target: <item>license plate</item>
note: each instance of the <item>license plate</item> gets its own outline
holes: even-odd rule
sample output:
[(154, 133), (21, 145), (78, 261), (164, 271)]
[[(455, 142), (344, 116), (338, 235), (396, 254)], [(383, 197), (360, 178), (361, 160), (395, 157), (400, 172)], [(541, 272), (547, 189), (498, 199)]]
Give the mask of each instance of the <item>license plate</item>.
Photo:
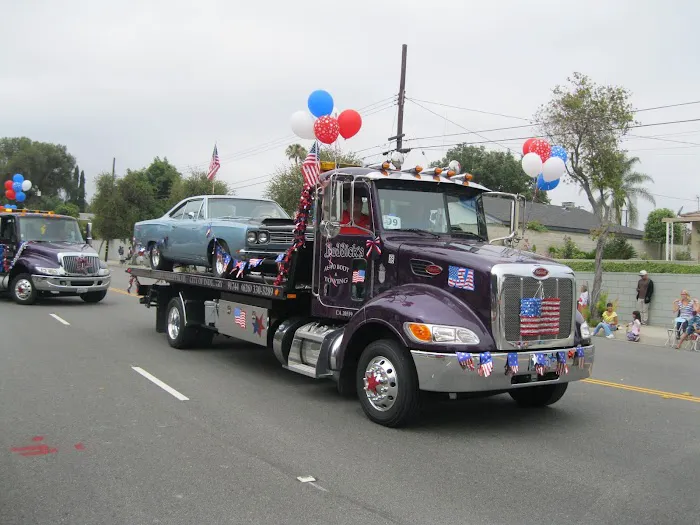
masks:
[(78, 294), (83, 294), (88, 292), (88, 289), (86, 288), (78, 288), (77, 291)]

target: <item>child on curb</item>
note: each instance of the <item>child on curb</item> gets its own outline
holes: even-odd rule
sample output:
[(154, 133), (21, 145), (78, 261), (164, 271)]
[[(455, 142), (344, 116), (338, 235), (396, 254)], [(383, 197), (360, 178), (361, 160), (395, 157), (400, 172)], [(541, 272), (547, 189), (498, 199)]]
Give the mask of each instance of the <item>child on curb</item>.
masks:
[(631, 342), (639, 342), (640, 338), (641, 328), (641, 315), (639, 311), (633, 311), (632, 315), (633, 317), (633, 321), (627, 324), (627, 340)]

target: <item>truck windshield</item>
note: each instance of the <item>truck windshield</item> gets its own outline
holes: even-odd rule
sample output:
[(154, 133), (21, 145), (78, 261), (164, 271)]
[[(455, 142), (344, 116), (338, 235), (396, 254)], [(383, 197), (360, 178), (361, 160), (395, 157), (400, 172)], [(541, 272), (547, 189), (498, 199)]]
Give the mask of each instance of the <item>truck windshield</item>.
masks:
[(384, 187), (377, 185), (383, 230), (426, 231), (438, 234), (463, 234), (487, 240), (487, 231), (480, 194), (468, 188), (454, 185), (422, 184), (411, 183), (400, 187)]
[(243, 217), (259, 219), (272, 218), (280, 218), (287, 219), (291, 217), (278, 205), (274, 202), (270, 201), (266, 201), (243, 199), (216, 199), (210, 198), (208, 201), (208, 218), (224, 218)]
[(68, 242), (83, 243), (84, 240), (77, 221), (73, 219), (63, 218), (51, 218), (40, 216), (19, 216), (20, 241)]

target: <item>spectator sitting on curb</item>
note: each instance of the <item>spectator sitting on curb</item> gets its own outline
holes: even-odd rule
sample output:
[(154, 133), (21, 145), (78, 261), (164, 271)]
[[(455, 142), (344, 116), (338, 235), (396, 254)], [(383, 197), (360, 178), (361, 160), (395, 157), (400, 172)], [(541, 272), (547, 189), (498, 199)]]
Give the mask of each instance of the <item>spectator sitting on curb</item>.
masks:
[(607, 309), (602, 314), (603, 321), (598, 324), (594, 330), (592, 335), (596, 336), (601, 329), (604, 330), (606, 338), (611, 339), (615, 338), (612, 332), (618, 329), (618, 318), (617, 313), (613, 311), (613, 304), (609, 302), (607, 305)]
[(633, 321), (627, 324), (627, 340), (631, 342), (639, 342), (640, 338), (641, 328), (642, 323), (641, 320), (641, 316), (640, 312), (635, 310), (632, 315), (633, 315)]

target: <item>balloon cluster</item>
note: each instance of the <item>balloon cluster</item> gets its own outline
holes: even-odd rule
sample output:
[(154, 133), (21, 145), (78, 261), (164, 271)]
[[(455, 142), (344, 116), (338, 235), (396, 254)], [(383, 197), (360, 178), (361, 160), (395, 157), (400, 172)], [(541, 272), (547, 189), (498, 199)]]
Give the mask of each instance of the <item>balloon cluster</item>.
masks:
[(310, 140), (316, 139), (325, 144), (331, 144), (335, 142), (339, 135), (347, 140), (358, 133), (362, 125), (362, 118), (357, 111), (350, 109), (344, 110), (337, 117), (331, 116), (334, 108), (334, 102), (332, 96), (325, 90), (315, 90), (308, 98), (308, 111), (301, 110), (294, 113), (291, 118), (291, 128), (298, 137)]
[[(5, 192), (5, 196), (8, 201), (14, 200), (19, 203), (26, 201), (26, 192), (32, 188), (32, 182), (24, 179), (23, 175), (19, 174), (15, 174), (12, 178), (4, 182)], [(16, 205), (5, 204), (5, 208), (16, 209)]]
[(523, 145), (523, 156), (521, 164), (524, 172), (529, 176), (537, 179), (537, 188), (544, 191), (552, 190), (558, 186), (561, 176), (565, 174), (566, 170), (565, 164), (568, 157), (565, 149), (561, 146), (551, 146), (546, 140), (538, 138), (529, 138)]

